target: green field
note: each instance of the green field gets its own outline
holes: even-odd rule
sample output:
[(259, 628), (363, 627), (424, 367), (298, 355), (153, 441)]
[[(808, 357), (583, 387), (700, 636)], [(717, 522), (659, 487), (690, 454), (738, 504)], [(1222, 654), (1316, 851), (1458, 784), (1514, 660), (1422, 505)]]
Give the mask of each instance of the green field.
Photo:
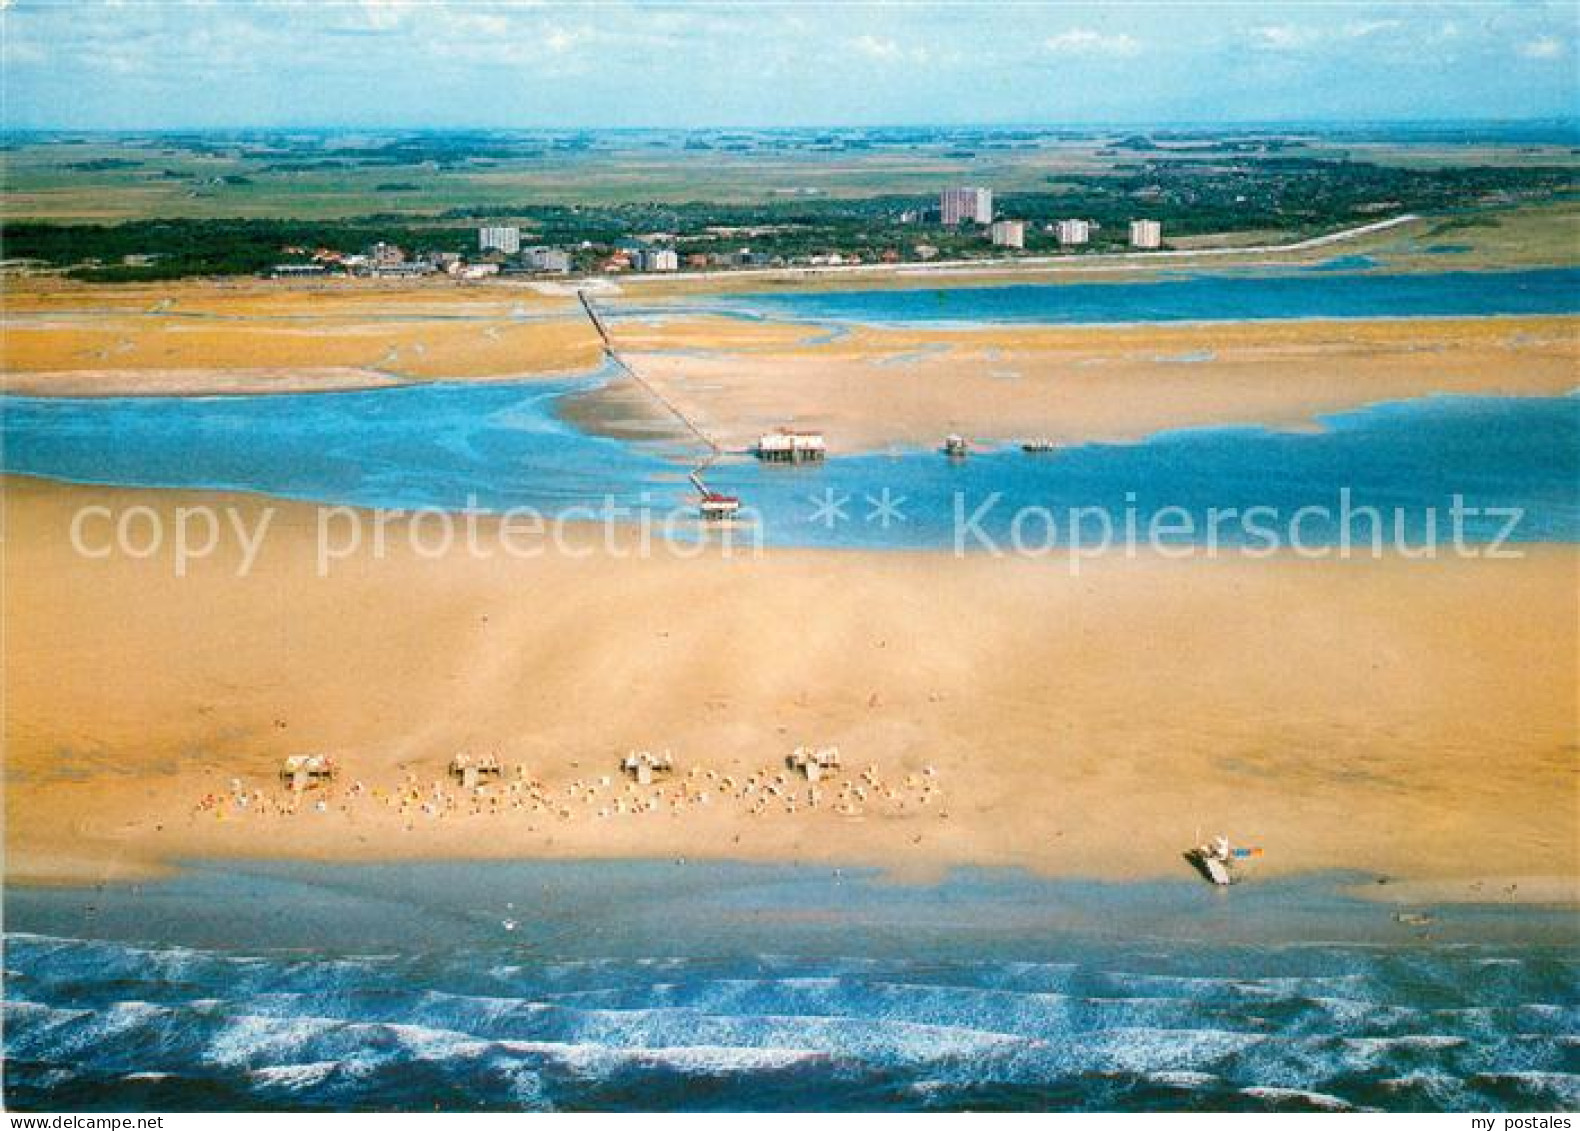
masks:
[(1281, 244), (1410, 212), (1442, 228), (1441, 239), (1413, 229), (1378, 241), (1394, 263), (1567, 262), (1574, 257), (1572, 205), (1580, 196), (1580, 160), (1564, 126), (1399, 131), (1076, 132), (1048, 130), (894, 129), (890, 130), (542, 133), (222, 134), (9, 137), (3, 145), (5, 258), (33, 270), (64, 270), (97, 282), (258, 273), (319, 246), (355, 253), (382, 239), (414, 252), (474, 252), (478, 223), (503, 222), (523, 227), (526, 240), (573, 250), (573, 270), (597, 271), (615, 246), (659, 232), (679, 253), (726, 261), (747, 244), (758, 263), (802, 264), (821, 254), (918, 261), (918, 246), (945, 260), (1001, 255), (979, 230), (919, 220), (944, 187), (973, 183), (994, 188), (998, 215), (1026, 220), (1026, 255), (1058, 251), (1051, 222), (1073, 216), (1094, 221), (1090, 253), (1123, 250), (1130, 218), (1160, 219), (1171, 247)]
[(434, 218), (450, 213), (559, 205), (673, 204), (698, 201), (764, 206), (883, 197), (930, 197), (947, 184), (988, 184), (1001, 194), (1068, 194), (1091, 181), (1160, 166), (1203, 178), (1232, 174), (1280, 159), (1360, 163), (1387, 169), (1423, 171), (1482, 166), (1507, 170), (1578, 167), (1575, 147), (1541, 136), (1447, 138), (1435, 134), (1398, 138), (1289, 133), (1237, 134), (1224, 137), (1114, 134), (1078, 137), (1051, 131), (905, 131), (535, 134), (17, 136), (4, 149), (5, 219), (92, 222), (145, 218), (340, 218), (387, 214)]

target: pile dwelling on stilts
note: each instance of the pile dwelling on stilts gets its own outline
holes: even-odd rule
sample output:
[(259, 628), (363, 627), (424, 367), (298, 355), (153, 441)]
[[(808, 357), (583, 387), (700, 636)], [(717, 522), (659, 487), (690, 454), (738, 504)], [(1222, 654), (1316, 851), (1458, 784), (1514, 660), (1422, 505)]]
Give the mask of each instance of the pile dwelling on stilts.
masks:
[(332, 782), (338, 774), (338, 768), (328, 755), (295, 755), (286, 758), (281, 766), (280, 778), (293, 792), (300, 792), (317, 785), (326, 785)]
[(841, 765), (839, 749), (835, 747), (814, 748), (802, 746), (797, 748), (787, 759), (788, 767), (798, 770), (811, 782), (819, 781), (826, 771), (838, 769)]
[[(740, 498), (710, 490), (699, 475), (721, 452), (719, 445), (698, 427), (696, 423), (641, 376), (639, 372), (620, 357), (610, 336), (609, 329), (598, 312), (585, 289), (578, 289), (577, 296), (600, 340), (607, 356), (622, 368), (656, 401), (710, 449), (711, 455), (688, 476), (701, 495), (698, 506), (701, 519), (710, 522), (722, 522), (734, 518), (741, 509)], [(817, 438), (818, 457), (805, 458), (821, 458), (822, 439)]]
[(674, 766), (673, 758), (667, 751), (660, 755), (654, 755), (645, 750), (630, 753), (621, 762), (621, 770), (639, 784), (644, 785), (651, 784), (656, 777), (669, 775), (673, 772)]
[(457, 755), (449, 765), (449, 775), (459, 781), (462, 788), (466, 790), (476, 790), (489, 781), (503, 781), (503, 769), (496, 755), (473, 756), (463, 753)]
[(827, 453), (824, 438), (820, 432), (782, 429), (761, 435), (754, 450), (757, 459), (769, 462), (786, 462), (793, 463), (822, 461)]
[(723, 521), (734, 517), (741, 508), (741, 503), (738, 497), (712, 491), (695, 471), (688, 476), (699, 492), (699, 513), (705, 521)]

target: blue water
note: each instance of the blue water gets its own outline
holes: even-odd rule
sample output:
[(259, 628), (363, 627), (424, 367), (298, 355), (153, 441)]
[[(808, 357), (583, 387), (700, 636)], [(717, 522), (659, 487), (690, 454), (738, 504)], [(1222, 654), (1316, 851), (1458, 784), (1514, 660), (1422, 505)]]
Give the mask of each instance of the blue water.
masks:
[(1580, 1102), (1575, 1038), (1580, 961), (1572, 919), (1561, 914), (1482, 907), (1441, 908), (1428, 928), (1398, 924), (1388, 908), (1343, 897), (1325, 882), (1252, 882), (1225, 894), (1190, 879), (1133, 886), (1041, 881), (1013, 872), (963, 870), (936, 884), (909, 886), (818, 867), (662, 863), (209, 867), (142, 889), (8, 892), (6, 1037), (11, 1108), (802, 1109), (1093, 1109), (1316, 1110), (1346, 1109), (1559, 1110)]
[(1309, 271), (1328, 272), (1350, 272), (1367, 270), (1381, 266), (1380, 262), (1372, 256), (1352, 254), (1333, 258), (1308, 268)]
[(155, 487), (197, 487), (259, 492), (310, 501), (392, 507), (464, 507), (471, 497), (497, 509), (528, 503), (547, 510), (608, 496), (635, 503), (644, 484), (675, 478), (678, 466), (664, 461), (664, 450), (584, 434), (553, 412), (556, 400), (589, 384), (585, 381), (437, 384), (352, 392), (229, 397), (115, 398), (0, 397), (4, 470), (86, 483)]
[(896, 324), (941, 323), (1110, 323), (1290, 319), (1559, 314), (1580, 312), (1580, 268), (1558, 268), (1503, 272), (1453, 272), (1410, 274), (1356, 274), (1331, 272), (1200, 274), (1149, 282), (1051, 284), (748, 294), (710, 304), (714, 308), (753, 316), (816, 321)]
[[(1455, 495), (1476, 512), (1460, 519), (1464, 539), (1482, 544), (1503, 536), (1509, 521), (1487, 508), (1521, 510), (1508, 536), (1517, 541), (1580, 539), (1580, 397), (1541, 399), (1435, 398), (1332, 416), (1313, 432), (1281, 432), (1251, 427), (1182, 430), (1132, 444), (1089, 444), (1033, 457), (1014, 449), (980, 453), (955, 463), (930, 450), (831, 458), (824, 466), (790, 468), (729, 457), (707, 472), (710, 485), (742, 496), (769, 544), (863, 547), (999, 549), (1016, 529), (1024, 550), (1070, 545), (1073, 508), (1099, 508), (1082, 519), (1081, 541), (1089, 544), (1107, 528), (1118, 542), (1133, 528), (1143, 543), (1155, 520), (1163, 542), (1260, 546), (1264, 537), (1232, 515), (1209, 536), (1212, 513), (1274, 507), (1259, 525), (1285, 533), (1301, 507), (1325, 507), (1300, 519), (1299, 536), (1307, 544), (1368, 543), (1377, 524), (1367, 515), (1345, 522), (1341, 508), (1380, 510), (1387, 544), (1451, 538)], [(242, 490), (317, 502), (398, 508), (531, 507), (550, 515), (574, 506), (646, 507), (659, 520), (692, 497), (683, 474), (695, 451), (612, 441), (582, 433), (555, 413), (558, 400), (587, 382), (550, 384), (433, 385), (366, 392), (214, 398), (2, 398), (5, 470), (86, 483)]]
[[(1089, 444), (1035, 456), (1008, 448), (953, 462), (934, 452), (840, 458), (810, 470), (744, 463), (719, 466), (709, 480), (761, 510), (773, 539), (801, 544), (995, 549), (1009, 545), (1019, 520), (1020, 545), (1028, 550), (1099, 540), (1107, 528), (1116, 542), (1133, 526), (1144, 544), (1149, 528), (1162, 532), (1162, 543), (1206, 543), (1214, 511), (1227, 516), (1216, 526), (1219, 544), (1256, 549), (1267, 541), (1241, 519), (1250, 507), (1271, 507), (1276, 515), (1257, 515), (1255, 523), (1285, 536), (1301, 508), (1324, 508), (1298, 518), (1298, 538), (1312, 546), (1367, 543), (1379, 526), (1364, 508), (1380, 513), (1385, 543), (1421, 545), (1431, 531), (1439, 543), (1449, 540), (1455, 495), (1479, 512), (1461, 519), (1468, 542), (1497, 540), (1511, 516), (1486, 512), (1516, 508), (1521, 512), (1508, 535), (1515, 541), (1580, 541), (1580, 397), (1544, 399), (1436, 398), (1326, 417), (1319, 431), (1293, 433), (1250, 427), (1177, 431), (1134, 444)], [(885, 490), (902, 516), (883, 524)], [(830, 493), (849, 517), (828, 523)], [(1075, 515), (1077, 508), (1093, 508), (1102, 514)]]

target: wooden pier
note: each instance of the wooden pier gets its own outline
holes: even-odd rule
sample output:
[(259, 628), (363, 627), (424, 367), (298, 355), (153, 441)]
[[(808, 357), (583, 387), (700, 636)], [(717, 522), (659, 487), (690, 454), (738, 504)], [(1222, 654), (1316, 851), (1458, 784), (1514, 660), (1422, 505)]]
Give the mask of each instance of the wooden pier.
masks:
[[(608, 328), (585, 289), (578, 289), (576, 293), (581, 305), (602, 342), (606, 357), (623, 370), (660, 405), (700, 441), (707, 451), (705, 457), (691, 469), (688, 477), (700, 494), (698, 505), (700, 515), (706, 521), (717, 522), (734, 518), (743, 507), (739, 498), (713, 491), (701, 480), (701, 473), (708, 469), (723, 453), (722, 446), (674, 403), (644, 378), (636, 368), (620, 356), (614, 345)], [(816, 446), (821, 451), (822, 442), (820, 435)]]
[(581, 305), (602, 342), (605, 356), (623, 370), (667, 412), (675, 418), (708, 449), (708, 457), (698, 468), (708, 467), (723, 451), (721, 446), (681, 409), (644, 378), (637, 369), (620, 355), (614, 344), (607, 326), (584, 288), (576, 292)]

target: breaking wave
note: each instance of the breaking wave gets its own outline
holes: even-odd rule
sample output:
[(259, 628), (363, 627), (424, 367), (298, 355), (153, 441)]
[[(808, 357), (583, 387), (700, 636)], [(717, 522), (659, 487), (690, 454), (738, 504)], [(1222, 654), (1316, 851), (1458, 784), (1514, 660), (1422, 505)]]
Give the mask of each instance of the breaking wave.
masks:
[(308, 957), (299, 952), (243, 954), (11, 934), (7, 950), (6, 1053), (14, 1108), (453, 1108), (476, 1109), (1005, 1108), (1275, 1110), (1564, 1108), (1580, 1102), (1574, 1055), (1577, 963), (1569, 952), (1495, 953), (1479, 948), (1393, 954), (1370, 948), (1292, 948), (1274, 957), (1205, 957), (1189, 946), (1068, 963), (751, 958), (522, 961), (518, 953), (476, 950), (406, 956)]

